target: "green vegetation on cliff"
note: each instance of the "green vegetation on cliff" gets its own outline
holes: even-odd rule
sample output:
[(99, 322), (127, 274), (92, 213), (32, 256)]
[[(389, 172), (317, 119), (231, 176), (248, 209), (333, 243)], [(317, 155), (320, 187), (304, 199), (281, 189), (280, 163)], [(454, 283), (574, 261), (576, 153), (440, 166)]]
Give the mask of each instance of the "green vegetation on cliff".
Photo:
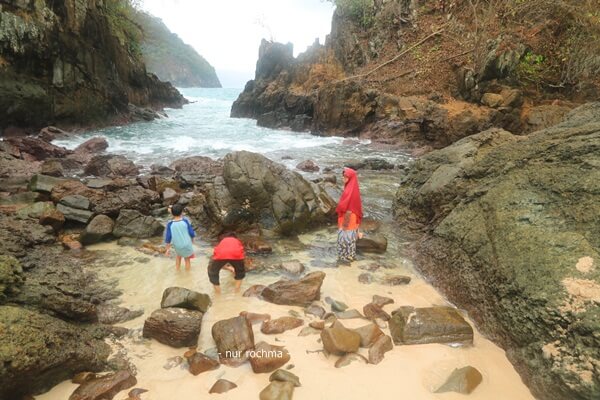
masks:
[(183, 42), (176, 34), (172, 33), (160, 19), (143, 12), (136, 12), (134, 18), (136, 22), (143, 30), (143, 36), (141, 50), (148, 70), (156, 74), (161, 80), (168, 81), (177, 86), (184, 87), (222, 87), (213, 67), (189, 45)]

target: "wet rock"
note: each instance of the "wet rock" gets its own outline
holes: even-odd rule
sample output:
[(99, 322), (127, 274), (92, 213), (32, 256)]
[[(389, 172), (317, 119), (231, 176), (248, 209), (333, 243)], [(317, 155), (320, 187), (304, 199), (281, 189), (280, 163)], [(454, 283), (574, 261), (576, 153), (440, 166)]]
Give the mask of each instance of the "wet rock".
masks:
[(335, 300), (330, 297), (326, 297), (325, 300), (326, 303), (330, 304), (331, 308), (332, 311), (337, 312), (342, 312), (348, 309), (348, 305), (340, 301)]
[(148, 338), (152, 338), (162, 343), (176, 348), (194, 346), (197, 344), (198, 338), (200, 331), (203, 314), (202, 312), (180, 308), (166, 308), (155, 310), (145, 321), (143, 329), (143, 337)]
[(66, 206), (62, 204), (57, 204), (57, 210), (63, 214), (65, 219), (71, 221), (87, 224), (88, 222), (93, 216), (93, 212), (86, 210), (79, 209)]
[(291, 317), (286, 316), (266, 321), (263, 322), (261, 328), (261, 332), (265, 334), (277, 334), (282, 333), (288, 330), (294, 329), (304, 324), (304, 321), (302, 319)]
[(269, 314), (259, 314), (250, 312), (242, 311), (239, 315), (246, 318), (252, 325), (259, 323), (262, 323), (266, 321), (271, 319), (271, 315)]
[(463, 394), (469, 394), (482, 382), (483, 378), (480, 372), (475, 368), (471, 366), (467, 366), (459, 369), (455, 369), (447, 379), (435, 392), (436, 393), (455, 392)]
[(110, 347), (101, 340), (94, 337), (85, 327), (74, 325), (53, 317), (23, 308), (11, 306), (0, 306), (0, 331), (8, 334), (0, 334), (0, 363), (2, 370), (0, 377), (0, 399), (17, 399), (26, 394), (45, 392), (55, 385), (72, 377), (80, 371), (100, 371), (110, 353)]
[(41, 174), (54, 177), (64, 177), (64, 169), (62, 164), (60, 160), (54, 159), (48, 159), (43, 162), (41, 166)]
[(317, 318), (321, 318), (325, 315), (326, 311), (323, 307), (317, 304), (311, 304), (311, 305), (305, 308), (304, 312), (308, 315), (313, 315), (317, 317)]
[(294, 261), (288, 261), (277, 265), (277, 268), (286, 272), (293, 275), (299, 275), (303, 273), (305, 269), (305, 265), (300, 262), (296, 260), (292, 260)]
[(374, 235), (369, 235), (357, 240), (357, 250), (367, 253), (384, 253), (387, 249), (387, 238), (379, 233)]
[(86, 166), (83, 172), (88, 175), (92, 175), (98, 177), (117, 177), (134, 176), (138, 175), (139, 171), (138, 167), (124, 156), (111, 154), (112, 155), (102, 155), (94, 156)]
[(137, 379), (128, 371), (121, 371), (111, 374), (88, 381), (80, 385), (69, 398), (69, 400), (100, 400), (105, 399), (109, 400), (113, 399), (116, 394), (137, 384)]
[(203, 372), (218, 369), (220, 366), (218, 359), (214, 359), (202, 353), (196, 353), (188, 358), (189, 368), (190, 373), (194, 375), (198, 375)]
[(455, 309), (450, 307), (438, 307), (416, 308), (408, 306), (403, 306), (392, 312), (392, 317), (389, 322), (390, 331), (395, 344), (414, 344), (437, 343), (457, 343), (472, 344), (473, 340), (473, 329)]
[(108, 141), (103, 137), (94, 137), (89, 139), (75, 148), (73, 153), (76, 155), (89, 155), (102, 152), (109, 147)]
[(130, 397), (126, 400), (141, 400), (141, 399), (140, 395), (144, 393), (148, 392), (148, 390), (141, 388), (134, 388), (128, 392), (128, 397)]
[(373, 277), (371, 273), (365, 272), (366, 273), (361, 273), (358, 277), (358, 281), (361, 283), (365, 284), (369, 284), (373, 282)]
[(40, 215), (39, 220), (40, 225), (51, 226), (55, 232), (58, 232), (63, 226), (65, 222), (65, 218), (63, 214), (59, 211), (54, 208), (45, 211)]
[(89, 199), (83, 196), (79, 195), (70, 195), (64, 197), (60, 200), (60, 204), (72, 208), (83, 210), (90, 210), (90, 203)]
[(321, 169), (320, 168), (313, 160), (305, 160), (296, 165), (296, 169), (306, 172), (317, 172)]
[(272, 254), (272, 246), (264, 238), (256, 236), (252, 236), (250, 237), (244, 237), (241, 239), (244, 244), (244, 247), (247, 253), (255, 255), (258, 254)]
[(306, 306), (310, 305), (312, 301), (320, 299), (320, 289), (326, 274), (322, 272), (312, 272), (301, 279), (296, 281), (286, 280), (281, 280), (270, 285), (263, 289), (261, 294), (263, 299), (275, 304), (285, 305)]
[(25, 207), (18, 210), (16, 214), (18, 218), (28, 218), (39, 219), (44, 212), (51, 211), (55, 209), (53, 202), (36, 202)]
[(357, 362), (362, 363), (367, 365), (368, 361), (365, 357), (360, 354), (356, 353), (348, 353), (339, 358), (336, 362), (335, 365), (336, 368), (341, 368), (349, 365), (354, 362)]
[(395, 301), (391, 298), (383, 296), (377, 295), (373, 295), (372, 303), (382, 307), (389, 304), (393, 304), (394, 302)]
[(105, 215), (96, 215), (90, 222), (86, 227), (82, 233), (80, 237), (82, 244), (86, 245), (96, 243), (106, 239), (110, 237), (114, 228), (114, 221), (109, 217)]
[(209, 391), (210, 394), (216, 393), (217, 394), (225, 393), (237, 387), (238, 386), (234, 383), (230, 381), (224, 379), (220, 379), (215, 382), (215, 383), (211, 388)]
[(164, 204), (172, 204), (176, 203), (179, 197), (179, 195), (176, 191), (171, 188), (165, 188), (163, 192), (162, 193), (162, 197), (164, 201)]
[(384, 335), (383, 331), (374, 323), (366, 325), (352, 330), (360, 335), (360, 347), (367, 348), (373, 345), (379, 337)]
[(82, 384), (86, 382), (97, 378), (97, 377), (96, 373), (90, 372), (80, 372), (75, 375), (71, 380), (72, 383), (78, 384)]
[(115, 224), (113, 231), (113, 235), (119, 238), (124, 236), (136, 238), (149, 238), (160, 234), (164, 229), (160, 222), (153, 217), (144, 215), (139, 212), (134, 210), (122, 209), (120, 212)]
[(325, 326), (325, 322), (323, 321), (314, 321), (309, 323), (309, 326), (315, 329), (321, 330), (324, 329)]
[(131, 310), (127, 308), (110, 305), (100, 305), (96, 307), (98, 322), (110, 325), (125, 322), (136, 318), (144, 314), (144, 310)]
[(273, 381), (259, 393), (259, 400), (292, 400), (293, 396), (294, 388), (294, 383), (285, 381), (286, 382), (278, 381)]
[(212, 328), (212, 336), (217, 346), (221, 362), (229, 360), (236, 361), (242, 361), (247, 359), (246, 351), (254, 349), (254, 338), (252, 326), (246, 318), (239, 316), (232, 318), (219, 321), (214, 324)]
[(205, 314), (211, 304), (211, 298), (206, 294), (200, 293), (179, 287), (169, 287), (163, 293), (161, 304), (161, 308), (169, 308), (173, 307), (178, 308), (183, 308), (200, 311)]
[(20, 262), (15, 257), (7, 255), (0, 255), (0, 304), (4, 303), (8, 296), (19, 294), (19, 287), (24, 283), (23, 272)]
[(335, 317), (338, 319), (349, 319), (364, 318), (364, 317), (358, 310), (354, 309), (344, 311), (335, 313)]
[(263, 341), (261, 341), (255, 345), (254, 350), (250, 352), (249, 360), (254, 373), (264, 373), (271, 372), (283, 366), (290, 360), (290, 356), (287, 350), (282, 346), (271, 345)]
[(258, 297), (260, 298), (263, 291), (266, 287), (265, 285), (258, 284), (250, 287), (243, 293), (243, 297)]
[(385, 321), (387, 321), (391, 318), (389, 314), (386, 312), (379, 306), (373, 303), (369, 303), (363, 307), (363, 312), (366, 318), (372, 320), (376, 318), (379, 318)]
[(381, 283), (385, 285), (391, 286), (395, 286), (409, 284), (411, 281), (411, 277), (403, 275), (393, 275), (391, 276), (387, 276), (382, 279)]
[[(28, 161), (39, 160), (44, 160), (48, 158), (63, 158), (72, 153), (72, 151), (66, 149), (66, 148), (54, 145), (39, 138), (31, 136), (25, 136), (23, 137), (18, 137), (6, 138), (5, 141), (19, 151), (22, 159), (28, 159)], [(26, 153), (29, 157), (23, 157)]]
[(72, 234), (68, 235), (64, 235), (60, 237), (60, 240), (64, 248), (70, 250), (81, 250), (83, 247), (80, 241), (79, 240), (79, 235), (75, 234)]
[(66, 179), (62, 179), (45, 175), (40, 174), (32, 175), (29, 185), (29, 190), (35, 192), (50, 193), (56, 185), (63, 183)]
[(368, 351), (368, 359), (369, 363), (374, 364), (380, 363), (383, 359), (386, 352), (393, 350), (394, 346), (390, 337), (386, 335), (380, 335), (375, 341)]
[(365, 169), (372, 170), (389, 170), (394, 168), (394, 165), (386, 160), (381, 158), (367, 158), (361, 161), (354, 161), (346, 164), (345, 166), (351, 168), (355, 170)]
[(223, 165), (222, 161), (218, 161), (204, 156), (192, 156), (179, 159), (170, 164), (169, 168), (180, 173), (198, 173), (205, 174), (209, 176), (218, 176), (223, 174)]
[(270, 382), (274, 381), (287, 382), (293, 383), (295, 387), (300, 387), (301, 385), (299, 378), (299, 377), (292, 373), (288, 371), (280, 369), (278, 369), (270, 375), (269, 380)]
[(342, 355), (346, 353), (353, 353), (357, 352), (360, 345), (361, 339), (359, 334), (351, 330), (346, 328), (338, 321), (335, 321), (332, 327), (323, 329), (320, 334), (325, 351), (332, 354), (338, 355)]

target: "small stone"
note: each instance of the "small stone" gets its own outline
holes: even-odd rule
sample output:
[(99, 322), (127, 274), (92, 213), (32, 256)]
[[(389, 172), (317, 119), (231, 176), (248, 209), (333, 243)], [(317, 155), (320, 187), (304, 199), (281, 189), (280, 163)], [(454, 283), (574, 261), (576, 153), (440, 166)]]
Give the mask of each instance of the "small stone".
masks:
[(260, 400), (292, 400), (293, 396), (294, 388), (294, 383), (285, 381), (286, 382), (278, 381), (272, 381), (269, 385), (260, 392), (259, 397)]
[(261, 314), (243, 311), (238, 315), (245, 317), (252, 325), (260, 323), (267, 321), (271, 319), (271, 315), (269, 314)]
[(320, 330), (314, 328), (309, 326), (310, 327), (305, 327), (299, 332), (298, 336), (302, 337), (303, 336), (315, 335), (320, 334)]
[(329, 353), (337, 355), (342, 355), (346, 353), (352, 353), (357, 351), (360, 345), (361, 339), (359, 334), (351, 330), (346, 328), (338, 321), (335, 321), (332, 327), (323, 329), (320, 334), (325, 350)]
[(401, 275), (395, 275), (391, 276), (387, 276), (383, 279), (381, 283), (385, 285), (391, 286), (395, 286), (408, 284), (411, 282), (411, 278), (407, 276)]
[(232, 318), (219, 321), (214, 324), (212, 328), (212, 335), (218, 349), (221, 362), (231, 360), (234, 362), (241, 361), (245, 361), (248, 357), (246, 352), (255, 348), (252, 326), (248, 320), (244, 317), (239, 316)]
[(140, 395), (149, 391), (147, 389), (139, 388), (134, 388), (128, 392), (128, 396), (130, 400), (141, 400)]
[(176, 357), (171, 357), (167, 359), (167, 364), (163, 365), (163, 369), (168, 370), (172, 369), (182, 364), (183, 364), (184, 360), (183, 357), (179, 356), (174, 356)]
[(380, 318), (385, 321), (387, 321), (391, 318), (389, 314), (386, 312), (379, 306), (373, 303), (369, 303), (363, 307), (363, 312), (366, 318), (372, 320), (376, 318)]
[(335, 300), (329, 297), (326, 297), (325, 300), (328, 304), (330, 304), (332, 311), (337, 312), (342, 312), (348, 309), (348, 306), (344, 303), (340, 301)]
[(388, 297), (381, 296), (377, 295), (374, 295), (372, 301), (372, 303), (382, 307), (389, 304), (393, 304), (394, 302), (394, 300)]
[(365, 364), (369, 363), (368, 362), (368, 360), (363, 356), (357, 353), (350, 353), (344, 355), (337, 360), (335, 364), (336, 369), (337, 368), (341, 368), (350, 364), (353, 362), (357, 362)]
[(358, 281), (361, 283), (365, 284), (369, 284), (372, 283), (373, 279), (373, 277), (371, 273), (365, 272), (366, 273), (361, 273), (358, 277)]
[(303, 271), (304, 273), (305, 268), (304, 264), (296, 260), (292, 260), (294, 261), (283, 262), (276, 267), (290, 274), (294, 275), (298, 275), (302, 274)]
[(190, 373), (196, 376), (203, 372), (218, 369), (220, 365), (219, 361), (211, 358), (202, 353), (196, 353), (189, 358), (188, 357), (189, 369)]
[(465, 394), (470, 394), (482, 381), (482, 375), (477, 369), (471, 366), (467, 366), (453, 371), (444, 384), (439, 387), (435, 392), (436, 393), (455, 392)]
[(277, 334), (282, 333), (288, 330), (294, 329), (304, 324), (304, 320), (297, 318), (284, 316), (273, 320), (264, 321), (261, 327), (261, 332), (265, 334)]
[(354, 309), (350, 309), (342, 312), (339, 312), (335, 313), (336, 318), (339, 319), (349, 319), (364, 318), (364, 317), (358, 310)]
[(314, 321), (309, 323), (309, 326), (315, 329), (321, 330), (324, 329), (325, 325), (325, 321)]
[(317, 317), (317, 318), (321, 318), (325, 315), (326, 311), (323, 307), (319, 305), (314, 304), (305, 308), (305, 314), (309, 315), (313, 315)]
[(290, 360), (289, 352), (282, 346), (271, 345), (263, 341), (261, 341), (255, 345), (254, 350), (250, 351), (249, 360), (254, 373), (260, 373), (271, 372), (283, 366)]
[(230, 381), (223, 379), (218, 379), (220, 380), (216, 381), (209, 391), (210, 394), (216, 393), (219, 394), (227, 392), (237, 387), (238, 386), (234, 383)]
[(294, 384), (295, 387), (300, 387), (301, 385), (299, 378), (299, 377), (292, 373), (288, 371), (280, 369), (278, 369), (270, 375), (269, 380), (270, 381), (290, 382)]
[(375, 341), (368, 351), (368, 359), (370, 364), (376, 364), (380, 363), (383, 359), (385, 353), (393, 349), (393, 345), (392, 341), (390, 337), (386, 335), (380, 335)]

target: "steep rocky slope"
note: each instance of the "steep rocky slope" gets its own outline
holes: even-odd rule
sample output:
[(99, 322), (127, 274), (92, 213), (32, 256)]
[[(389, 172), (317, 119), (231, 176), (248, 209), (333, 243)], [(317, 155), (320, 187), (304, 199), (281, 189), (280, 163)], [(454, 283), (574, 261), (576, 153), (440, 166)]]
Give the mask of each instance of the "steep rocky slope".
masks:
[(136, 31), (129, 17), (130, 7), (126, 0), (65, 0), (55, 1), (5, 0), (0, 3), (0, 107), (0, 130), (11, 125), (36, 128), (50, 123), (73, 124), (83, 124), (104, 123), (117, 116), (126, 116), (137, 107), (181, 106), (186, 100), (170, 84), (161, 82), (155, 75), (147, 73), (140, 56)]
[(588, 38), (599, 35), (600, 25), (596, 14), (597, 0), (581, 4), (572, 0), (492, 1), (429, 1), (407, 0), (379, 1), (348, 0), (334, 2), (338, 5), (333, 17), (331, 32), (324, 46), (316, 43), (304, 53), (294, 59), (291, 46), (263, 41), (260, 48), (255, 80), (250, 81), (232, 108), (231, 116), (256, 118), (260, 125), (311, 131), (321, 134), (357, 135), (407, 145), (442, 147), (463, 137), (491, 127), (501, 127), (516, 133), (526, 133), (556, 124), (578, 101), (597, 98), (599, 84), (600, 60), (589, 52), (600, 44)]
[(600, 103), (590, 103), (571, 112), (562, 124), (523, 137), (501, 130), (490, 130), (463, 139), (444, 149), (435, 151), (416, 161), (403, 181), (396, 197), (395, 214), (400, 226), (415, 226), (422, 236), (414, 248), (420, 270), (456, 304), (467, 309), (480, 328), (506, 349), (508, 355), (536, 396), (542, 399), (594, 399), (600, 396)]
[(157, 75), (161, 80), (170, 82), (174, 85), (180, 87), (200, 87), (217, 88), (221, 85), (214, 68), (192, 47), (181, 40), (176, 34), (172, 33), (160, 19), (143, 12), (136, 12), (133, 19), (140, 25), (143, 31), (143, 36), (141, 49), (148, 70)]

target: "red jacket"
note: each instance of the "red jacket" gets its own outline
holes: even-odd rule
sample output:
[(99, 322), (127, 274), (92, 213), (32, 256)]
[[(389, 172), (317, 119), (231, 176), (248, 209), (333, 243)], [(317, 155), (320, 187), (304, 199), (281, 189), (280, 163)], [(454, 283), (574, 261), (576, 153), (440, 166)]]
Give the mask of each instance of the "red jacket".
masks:
[(243, 243), (242, 245), (241, 241), (233, 237), (226, 237), (214, 248), (213, 259), (216, 260), (243, 260), (245, 257)]

